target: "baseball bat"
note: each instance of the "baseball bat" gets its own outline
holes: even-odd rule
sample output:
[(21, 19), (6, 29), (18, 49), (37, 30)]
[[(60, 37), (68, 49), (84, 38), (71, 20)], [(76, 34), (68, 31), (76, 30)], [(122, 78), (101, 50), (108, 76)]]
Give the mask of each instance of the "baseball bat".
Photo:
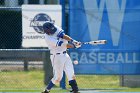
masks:
[(84, 42), (81, 43), (84, 44), (88, 44), (95, 45), (102, 44), (106, 44), (107, 42), (107, 40), (98, 40), (94, 41)]

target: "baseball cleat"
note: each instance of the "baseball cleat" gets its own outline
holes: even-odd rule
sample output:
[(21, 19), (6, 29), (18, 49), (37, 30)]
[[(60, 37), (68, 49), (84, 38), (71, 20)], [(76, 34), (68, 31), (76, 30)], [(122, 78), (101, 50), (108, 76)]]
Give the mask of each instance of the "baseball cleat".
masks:
[(45, 91), (41, 92), (42, 93), (49, 93), (51, 91), (43, 90)]

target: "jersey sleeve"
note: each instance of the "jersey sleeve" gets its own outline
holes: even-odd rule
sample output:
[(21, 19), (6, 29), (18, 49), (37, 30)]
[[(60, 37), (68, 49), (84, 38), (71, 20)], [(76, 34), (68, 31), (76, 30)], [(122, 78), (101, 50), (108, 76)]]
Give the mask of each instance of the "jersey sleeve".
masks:
[(63, 37), (65, 34), (63, 30), (59, 31), (59, 33), (57, 35), (57, 37), (62, 38), (63, 38)]
[(59, 38), (63, 38), (63, 37), (65, 34), (63, 30), (64, 29), (59, 28), (61, 27), (56, 26), (57, 30), (56, 36)]

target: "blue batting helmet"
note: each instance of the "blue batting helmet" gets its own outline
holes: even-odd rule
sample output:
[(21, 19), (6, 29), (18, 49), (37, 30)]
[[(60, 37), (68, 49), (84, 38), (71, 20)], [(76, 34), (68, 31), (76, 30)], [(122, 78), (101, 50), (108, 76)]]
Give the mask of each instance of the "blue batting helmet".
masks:
[(51, 22), (47, 22), (43, 24), (43, 28), (44, 32), (45, 33), (49, 35), (53, 35), (57, 30), (57, 28), (53, 25), (55, 24)]

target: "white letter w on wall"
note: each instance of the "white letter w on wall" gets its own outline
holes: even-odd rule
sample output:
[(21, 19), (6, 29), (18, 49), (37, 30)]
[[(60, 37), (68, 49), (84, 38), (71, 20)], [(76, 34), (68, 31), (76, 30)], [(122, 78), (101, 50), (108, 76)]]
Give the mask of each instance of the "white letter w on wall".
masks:
[(97, 1), (98, 0), (83, 0), (85, 9), (86, 16), (87, 18), (87, 22), (89, 30), (91, 40), (98, 40), (99, 33), (102, 20), (103, 12), (103, 11), (105, 7), (105, 4), (107, 9), (108, 15), (108, 16), (110, 28), (113, 44), (114, 46), (118, 46), (119, 41), (120, 37), (121, 30), (122, 26), (123, 19), (124, 17), (124, 13), (126, 5), (126, 0), (122, 0), (121, 5), (119, 4), (119, 0), (100, 0), (99, 7)]

